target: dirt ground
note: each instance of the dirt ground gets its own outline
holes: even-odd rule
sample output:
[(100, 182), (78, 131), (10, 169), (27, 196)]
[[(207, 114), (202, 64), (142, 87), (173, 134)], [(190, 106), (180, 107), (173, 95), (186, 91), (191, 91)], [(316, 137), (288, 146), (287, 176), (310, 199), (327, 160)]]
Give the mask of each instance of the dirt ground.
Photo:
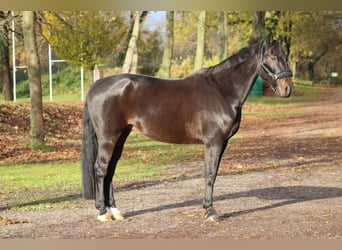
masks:
[(221, 218), (220, 223), (206, 222), (203, 218), (202, 199), (204, 189), (203, 168), (203, 160), (199, 159), (176, 166), (170, 171), (170, 179), (163, 181), (154, 180), (134, 185), (119, 187), (116, 193), (117, 206), (125, 213), (126, 220), (101, 223), (96, 220), (96, 212), (92, 201), (87, 201), (81, 208), (40, 211), (20, 211), (6, 210), (0, 212), (0, 216), (23, 223), (0, 225), (0, 238), (45, 238), (50, 239), (73, 238), (170, 239), (342, 239), (342, 233), (342, 109), (342, 88), (331, 88), (318, 100), (309, 104), (294, 104), (278, 105), (279, 112), (286, 113), (286, 118), (273, 116), (268, 117), (253, 116), (253, 112), (268, 112), (264, 108), (260, 111), (258, 105), (250, 105), (245, 107), (249, 114), (244, 115), (241, 127), (237, 137), (242, 139), (229, 146), (224, 155), (214, 190), (215, 207)]

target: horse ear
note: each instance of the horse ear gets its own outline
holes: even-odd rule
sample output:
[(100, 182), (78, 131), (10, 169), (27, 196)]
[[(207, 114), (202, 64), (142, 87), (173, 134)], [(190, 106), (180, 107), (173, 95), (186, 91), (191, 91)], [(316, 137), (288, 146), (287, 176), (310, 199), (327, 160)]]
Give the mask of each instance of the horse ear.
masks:
[(273, 35), (271, 31), (267, 36), (266, 39), (266, 44), (268, 47), (272, 46), (274, 40), (273, 39)]

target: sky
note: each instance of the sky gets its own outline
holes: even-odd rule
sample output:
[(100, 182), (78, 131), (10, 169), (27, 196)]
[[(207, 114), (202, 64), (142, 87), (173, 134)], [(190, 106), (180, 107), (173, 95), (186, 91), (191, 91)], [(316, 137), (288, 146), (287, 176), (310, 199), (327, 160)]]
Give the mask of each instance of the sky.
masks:
[(143, 28), (152, 31), (156, 30), (158, 27), (163, 25), (164, 22), (165, 24), (165, 19), (166, 11), (150, 11), (147, 16), (143, 26)]

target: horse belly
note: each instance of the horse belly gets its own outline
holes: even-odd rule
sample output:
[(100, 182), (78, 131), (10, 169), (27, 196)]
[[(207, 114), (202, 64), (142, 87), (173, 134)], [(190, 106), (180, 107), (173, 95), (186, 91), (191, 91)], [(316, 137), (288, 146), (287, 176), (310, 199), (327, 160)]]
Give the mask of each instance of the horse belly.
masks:
[(155, 140), (168, 143), (183, 144), (197, 144), (202, 143), (201, 135), (193, 122), (189, 121), (185, 121), (179, 117), (167, 116), (162, 115), (150, 117), (146, 114), (141, 116), (136, 116), (130, 120), (130, 123), (143, 134)]
[(144, 134), (149, 137), (156, 140), (169, 143), (184, 144), (195, 144), (202, 143), (200, 124), (197, 118), (198, 114), (199, 92), (191, 87), (175, 82), (160, 82), (152, 84), (145, 82), (140, 82), (131, 97), (131, 102), (134, 103), (128, 122)]

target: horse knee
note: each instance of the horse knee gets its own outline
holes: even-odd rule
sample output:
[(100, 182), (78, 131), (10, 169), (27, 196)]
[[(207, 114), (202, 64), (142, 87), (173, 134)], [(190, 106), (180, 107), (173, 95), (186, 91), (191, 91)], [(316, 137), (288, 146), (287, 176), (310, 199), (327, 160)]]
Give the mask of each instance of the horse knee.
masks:
[(212, 186), (213, 184), (213, 176), (210, 175), (209, 177), (208, 175), (205, 181), (207, 185)]
[(100, 162), (100, 160), (98, 160), (95, 165), (95, 176), (98, 178), (104, 178), (106, 176), (107, 172), (107, 165), (109, 165), (105, 163), (105, 161)]
[(210, 173), (206, 173), (205, 177), (205, 181), (206, 185), (211, 186), (213, 186), (215, 181), (216, 177), (213, 173), (209, 172)]

